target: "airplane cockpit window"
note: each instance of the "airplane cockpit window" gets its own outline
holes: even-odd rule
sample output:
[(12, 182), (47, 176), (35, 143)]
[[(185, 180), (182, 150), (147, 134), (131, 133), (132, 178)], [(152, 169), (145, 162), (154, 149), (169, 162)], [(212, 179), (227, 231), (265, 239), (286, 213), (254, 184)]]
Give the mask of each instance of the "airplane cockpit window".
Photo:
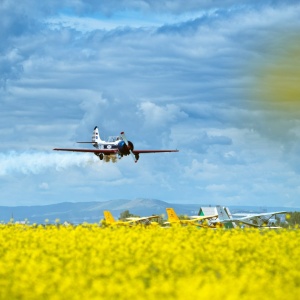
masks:
[(108, 142), (114, 142), (122, 140), (122, 138), (118, 136), (111, 136), (108, 138)]

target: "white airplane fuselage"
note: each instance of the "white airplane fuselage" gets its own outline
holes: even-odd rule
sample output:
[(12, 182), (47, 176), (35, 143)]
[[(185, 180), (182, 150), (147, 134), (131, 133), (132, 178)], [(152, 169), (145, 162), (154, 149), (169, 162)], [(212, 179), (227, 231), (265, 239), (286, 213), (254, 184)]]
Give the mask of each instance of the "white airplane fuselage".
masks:
[(101, 139), (97, 125), (94, 129), (92, 137), (92, 142), (94, 147), (98, 149), (113, 149), (118, 147), (118, 145), (122, 140), (123, 139), (119, 136), (113, 136), (109, 137), (108, 141), (105, 141)]
[(108, 141), (102, 141), (104, 140), (98, 141), (93, 143), (93, 146), (98, 149), (114, 149), (118, 148), (118, 144), (120, 143), (121, 139), (116, 140), (112, 141), (111, 142), (112, 138), (116, 139), (121, 137), (109, 137)]
[[(110, 136), (107, 141), (102, 140), (99, 133), (99, 132), (97, 125), (94, 129), (92, 137), (92, 144), (96, 149), (101, 150), (114, 150), (112, 149), (118, 150), (117, 153), (113, 154), (108, 154), (108, 156), (112, 156), (121, 158), (123, 155), (127, 155), (130, 153), (126, 144), (122, 136)], [(101, 154), (96, 154), (100, 159), (101, 161), (104, 157), (104, 154), (100, 153)], [(132, 150), (133, 148), (133, 143), (129, 142), (131, 146)], [(138, 160), (138, 155), (137, 158)]]

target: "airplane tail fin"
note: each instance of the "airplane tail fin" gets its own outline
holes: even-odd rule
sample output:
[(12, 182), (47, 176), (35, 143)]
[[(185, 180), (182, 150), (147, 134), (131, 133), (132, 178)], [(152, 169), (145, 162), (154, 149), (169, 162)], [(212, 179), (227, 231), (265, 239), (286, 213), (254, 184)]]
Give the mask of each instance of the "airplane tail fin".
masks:
[(166, 210), (168, 217), (168, 222), (176, 222), (180, 221), (180, 220), (173, 208), (166, 208)]
[(98, 144), (103, 142), (100, 137), (99, 131), (97, 126), (96, 125), (93, 131), (92, 140), (91, 142), (78, 142), (76, 143), (89, 144), (93, 144), (94, 147), (98, 148)]
[[(232, 217), (232, 216), (228, 208), (227, 207), (217, 206), (216, 207), (217, 211), (219, 220), (221, 221), (225, 221), (224, 224), (225, 228), (235, 228), (236, 226), (235, 222), (229, 221), (234, 219)], [(226, 221), (227, 219), (227, 223)]]
[(116, 222), (113, 216), (110, 211), (104, 211), (103, 214), (104, 212), (104, 217), (106, 222), (108, 225), (112, 225)]
[(92, 139), (92, 143), (98, 144), (98, 143), (102, 142), (99, 132), (98, 128), (96, 125), (93, 131)]

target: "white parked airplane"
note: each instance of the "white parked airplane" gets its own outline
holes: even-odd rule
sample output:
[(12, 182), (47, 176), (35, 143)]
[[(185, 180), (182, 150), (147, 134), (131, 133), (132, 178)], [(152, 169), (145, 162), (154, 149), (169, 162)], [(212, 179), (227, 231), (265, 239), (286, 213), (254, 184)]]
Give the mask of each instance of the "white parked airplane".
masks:
[(118, 157), (119, 159), (130, 154), (133, 158), (134, 162), (137, 162), (139, 158), (139, 154), (148, 153), (176, 152), (180, 150), (135, 150), (132, 142), (127, 140), (124, 132), (120, 132), (120, 136), (111, 136), (107, 141), (101, 140), (99, 132), (97, 125), (94, 129), (91, 142), (77, 142), (80, 143), (90, 143), (97, 149), (81, 149), (59, 148), (55, 148), (52, 150), (61, 151), (84, 152), (90, 152), (95, 154), (102, 161), (105, 156), (111, 156)]
[(236, 224), (236, 222), (239, 222), (252, 227), (256, 227), (263, 228), (261, 227), (272, 228), (281, 228), (279, 227), (271, 227), (271, 225), (269, 221), (275, 216), (279, 214), (285, 214), (289, 212), (284, 211), (272, 212), (256, 214), (247, 214), (246, 213), (244, 217), (238, 217), (234, 218), (230, 215), (227, 213), (226, 208), (219, 206), (217, 206), (218, 217), (220, 221), (221, 222), (225, 224)]

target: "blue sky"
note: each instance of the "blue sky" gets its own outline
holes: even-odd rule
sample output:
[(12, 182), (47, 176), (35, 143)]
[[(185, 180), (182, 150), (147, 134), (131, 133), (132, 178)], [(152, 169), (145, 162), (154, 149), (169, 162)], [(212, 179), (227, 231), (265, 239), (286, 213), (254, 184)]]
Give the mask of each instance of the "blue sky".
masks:
[[(0, 205), (42, 205), (67, 201), (104, 201), (114, 199), (152, 198), (171, 202), (209, 204), (300, 207), (300, 104), (299, 77), (300, 63), (300, 5), (295, 1), (145, 1), (82, 1), (57, 0), (50, 1), (26, 0), (16, 6), (13, 0), (1, 0), (0, 5), (0, 137)], [(95, 155), (51, 151), (56, 147), (78, 147), (76, 141), (89, 141), (96, 124), (103, 138), (125, 131), (128, 139), (134, 143), (136, 149), (180, 149), (179, 153), (141, 155), (139, 162), (135, 165), (129, 156), (115, 163), (100, 162)]]

